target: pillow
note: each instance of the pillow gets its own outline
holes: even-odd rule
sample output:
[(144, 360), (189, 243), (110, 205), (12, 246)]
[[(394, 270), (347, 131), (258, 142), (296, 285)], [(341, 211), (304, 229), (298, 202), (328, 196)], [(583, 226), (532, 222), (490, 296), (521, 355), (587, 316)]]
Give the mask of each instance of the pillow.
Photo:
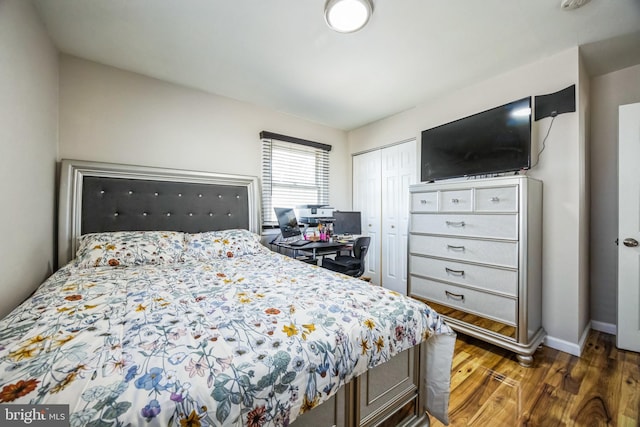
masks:
[(105, 266), (127, 266), (151, 264), (164, 265), (172, 264), (180, 261), (184, 250), (184, 233), (178, 232), (154, 231), (123, 231), (117, 232), (94, 233), (83, 235), (79, 238), (79, 245), (76, 255), (75, 267), (83, 268)]
[(205, 261), (214, 258), (230, 258), (259, 253), (266, 249), (260, 242), (260, 237), (259, 235), (244, 229), (232, 229), (228, 230), (215, 231), (191, 234), (185, 234), (185, 246), (184, 261), (194, 260)]

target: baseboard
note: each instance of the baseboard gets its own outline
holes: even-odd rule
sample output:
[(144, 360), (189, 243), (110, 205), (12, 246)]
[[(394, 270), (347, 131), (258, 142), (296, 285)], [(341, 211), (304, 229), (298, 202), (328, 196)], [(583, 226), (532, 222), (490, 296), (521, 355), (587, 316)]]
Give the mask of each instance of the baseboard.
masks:
[(561, 339), (550, 336), (546, 336), (544, 341), (544, 345), (551, 348), (573, 355), (578, 356), (581, 354), (581, 349), (578, 344), (569, 342)]
[(579, 357), (581, 354), (587, 339), (589, 332), (591, 328), (591, 321), (586, 326), (580, 338), (578, 343), (571, 342), (554, 337), (550, 336), (545, 337), (544, 344), (549, 347)]
[(597, 321), (592, 320), (591, 323), (591, 328), (594, 330), (605, 333), (613, 335), (617, 335), (617, 325), (615, 324), (608, 323)]

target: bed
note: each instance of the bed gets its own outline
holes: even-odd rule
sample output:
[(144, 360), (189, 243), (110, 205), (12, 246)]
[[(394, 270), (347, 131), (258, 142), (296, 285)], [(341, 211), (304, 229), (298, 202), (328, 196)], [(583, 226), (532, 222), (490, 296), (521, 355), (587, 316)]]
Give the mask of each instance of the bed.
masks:
[(60, 268), (26, 301), (0, 322), (0, 403), (69, 404), (71, 426), (167, 425), (184, 426), (212, 425), (287, 426), (429, 425), (428, 413), (447, 424), (449, 381), (455, 334), (430, 307), (384, 288), (297, 261), (269, 250), (260, 243), (258, 180), (251, 177), (69, 160), (61, 163), (58, 261)]

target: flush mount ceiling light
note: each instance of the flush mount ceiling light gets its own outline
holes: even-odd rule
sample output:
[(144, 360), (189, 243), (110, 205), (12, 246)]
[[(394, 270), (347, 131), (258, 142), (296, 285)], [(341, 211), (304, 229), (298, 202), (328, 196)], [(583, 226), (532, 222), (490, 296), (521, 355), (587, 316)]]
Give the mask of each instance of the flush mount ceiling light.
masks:
[(357, 31), (364, 27), (370, 18), (373, 10), (371, 0), (327, 0), (325, 7), (325, 19), (328, 26), (335, 31), (343, 33), (348, 33)]

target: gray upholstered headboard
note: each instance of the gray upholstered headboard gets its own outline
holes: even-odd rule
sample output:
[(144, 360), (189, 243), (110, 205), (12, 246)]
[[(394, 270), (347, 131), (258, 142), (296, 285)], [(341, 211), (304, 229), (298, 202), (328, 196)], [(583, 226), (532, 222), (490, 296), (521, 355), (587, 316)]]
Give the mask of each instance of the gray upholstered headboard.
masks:
[(258, 181), (256, 177), (94, 162), (71, 160), (63, 160), (61, 166), (58, 239), (58, 268), (72, 259), (76, 251), (77, 239), (82, 234), (109, 231), (156, 230), (195, 232), (237, 228), (247, 229), (260, 233), (260, 194)]

